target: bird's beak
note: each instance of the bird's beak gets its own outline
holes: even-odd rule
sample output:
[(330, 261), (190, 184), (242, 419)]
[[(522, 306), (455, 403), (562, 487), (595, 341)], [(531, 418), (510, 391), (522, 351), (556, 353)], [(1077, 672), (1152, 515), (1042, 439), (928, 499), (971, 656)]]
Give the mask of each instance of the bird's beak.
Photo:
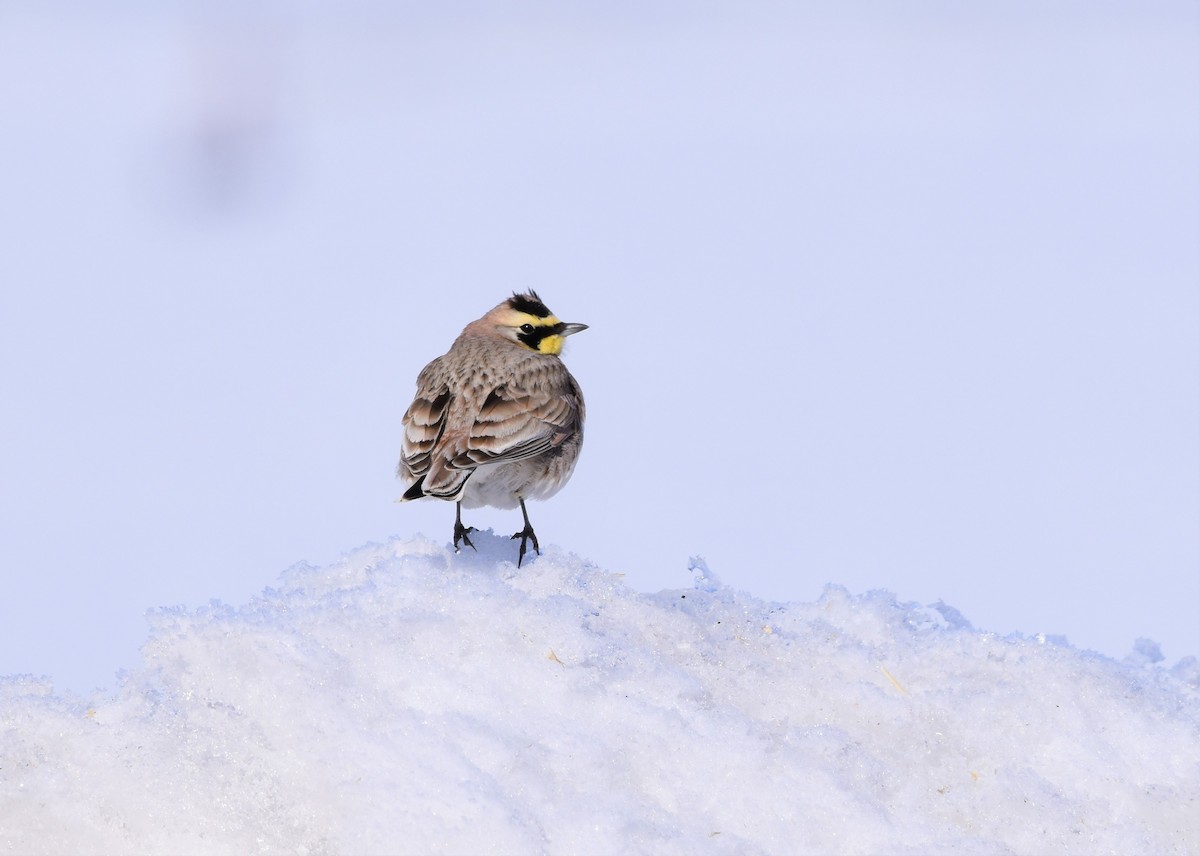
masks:
[(564, 323), (559, 331), (559, 335), (564, 336), (568, 336), (581, 331), (587, 329), (588, 325), (580, 323)]

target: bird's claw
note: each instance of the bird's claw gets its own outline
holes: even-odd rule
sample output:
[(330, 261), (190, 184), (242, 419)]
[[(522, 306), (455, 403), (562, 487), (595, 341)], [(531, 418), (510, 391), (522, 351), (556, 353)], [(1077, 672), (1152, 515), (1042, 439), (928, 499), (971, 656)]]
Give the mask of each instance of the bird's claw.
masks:
[(460, 541), (477, 552), (477, 549), (468, 536), (468, 532), (476, 531), (475, 527), (464, 527), (460, 524), (456, 524), (453, 539), (454, 549), (456, 554), (460, 552)]
[(535, 533), (531, 526), (527, 524), (525, 528), (511, 536), (511, 540), (521, 538), (517, 567), (520, 568), (527, 549), (527, 542), (531, 540), (536, 554), (540, 556), (540, 547)]

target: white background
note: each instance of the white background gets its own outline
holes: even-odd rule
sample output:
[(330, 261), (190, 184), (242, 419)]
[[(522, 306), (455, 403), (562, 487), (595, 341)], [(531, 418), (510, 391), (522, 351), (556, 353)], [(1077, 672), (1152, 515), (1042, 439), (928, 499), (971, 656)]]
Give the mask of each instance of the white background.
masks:
[[(827, 581), (953, 605), (982, 630), (1064, 634), (1073, 644), (1121, 657), (1139, 635), (1157, 639), (1169, 661), (1200, 652), (1200, 60), (1195, 3), (608, 4), (411, 7), (369, 2), (112, 4), (100, 9), (56, 2), (0, 5), (0, 312), (0, 674), (34, 672), (83, 692), (136, 662), (148, 607), (248, 599), (298, 560), (325, 563), (366, 542), (419, 532), (448, 540), (454, 511), (441, 503), (395, 505), (399, 423), (420, 368), (473, 320), (515, 289), (535, 288), (561, 319), (589, 323), (564, 356), (588, 396), (587, 442), (572, 484), (551, 502), (529, 508), (540, 538), (586, 556), (641, 590), (688, 585), (687, 556), (701, 553), (726, 583), (772, 600), (813, 600)], [(466, 522), (510, 533), (520, 515), (481, 508)]]

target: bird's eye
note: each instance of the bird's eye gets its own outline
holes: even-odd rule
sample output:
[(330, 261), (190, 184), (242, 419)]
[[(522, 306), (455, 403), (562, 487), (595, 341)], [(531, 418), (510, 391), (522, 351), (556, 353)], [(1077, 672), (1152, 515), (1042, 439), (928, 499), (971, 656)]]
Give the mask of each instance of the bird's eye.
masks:
[(527, 323), (520, 326), (520, 330), (525, 333), (529, 334), (533, 333), (535, 328), (532, 324)]

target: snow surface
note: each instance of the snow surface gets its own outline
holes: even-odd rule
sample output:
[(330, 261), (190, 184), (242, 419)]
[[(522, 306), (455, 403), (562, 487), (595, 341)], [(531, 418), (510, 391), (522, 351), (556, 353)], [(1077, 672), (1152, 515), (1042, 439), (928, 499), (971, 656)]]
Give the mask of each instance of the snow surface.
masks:
[(616, 574), (555, 548), (518, 571), (509, 539), (480, 532), (477, 552), (458, 554), (424, 539), (366, 546), (328, 567), (297, 566), (251, 604), (156, 611), (142, 665), (124, 674), (116, 692), (86, 700), (58, 695), (49, 683), (17, 676), (0, 680), (0, 853), (933, 853), (1200, 853), (1200, 668), (1191, 657), (1166, 670), (1154, 643), (1146, 641), (1123, 663), (1043, 638), (1005, 637), (976, 629), (951, 606), (902, 603), (883, 590), (857, 596), (832, 585), (813, 603), (769, 603), (727, 587), (697, 558), (690, 588), (637, 594)]

